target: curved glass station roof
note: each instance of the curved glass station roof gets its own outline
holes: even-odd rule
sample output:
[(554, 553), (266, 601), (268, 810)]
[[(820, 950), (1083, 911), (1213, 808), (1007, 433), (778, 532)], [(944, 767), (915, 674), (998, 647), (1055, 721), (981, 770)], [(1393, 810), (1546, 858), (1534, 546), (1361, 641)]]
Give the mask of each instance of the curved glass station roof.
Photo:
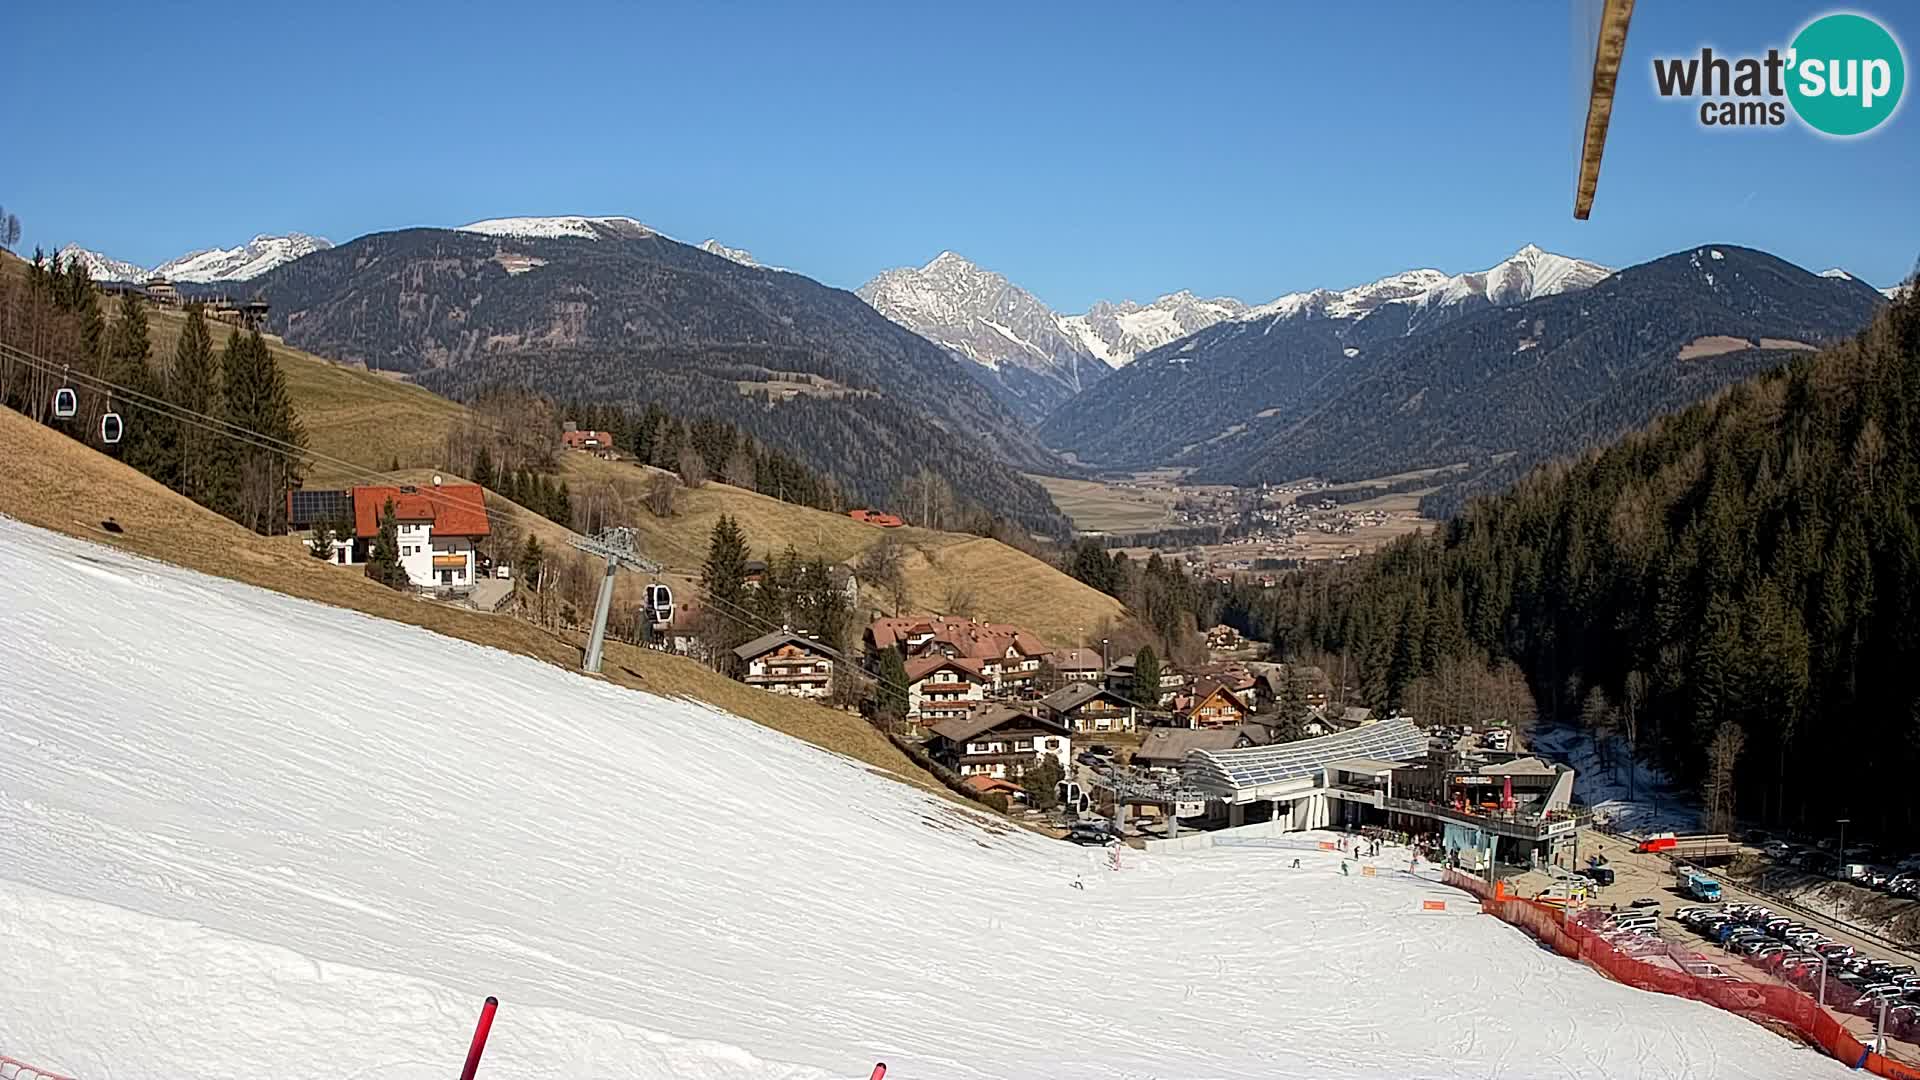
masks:
[(1190, 782), (1215, 791), (1238, 791), (1315, 775), (1337, 760), (1360, 758), (1391, 761), (1415, 761), (1427, 752), (1428, 738), (1409, 718), (1396, 718), (1316, 738), (1269, 746), (1222, 750), (1190, 750), (1181, 767)]

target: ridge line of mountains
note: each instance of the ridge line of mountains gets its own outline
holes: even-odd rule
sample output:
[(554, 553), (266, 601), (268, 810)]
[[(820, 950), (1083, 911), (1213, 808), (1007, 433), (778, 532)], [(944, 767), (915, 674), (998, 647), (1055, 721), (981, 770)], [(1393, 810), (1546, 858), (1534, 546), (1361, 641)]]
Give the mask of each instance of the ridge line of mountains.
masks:
[[(758, 261), (714, 239), (688, 246), (628, 216), (492, 218), (456, 228), (375, 233), (336, 247), (315, 236), (259, 237), (244, 247), (192, 253), (152, 271), (209, 290), (238, 283), (273, 306), (270, 328), (310, 352), (403, 374), (444, 395), (467, 398), (502, 385), (725, 419), (837, 480), (850, 502), (897, 505), (908, 482), (924, 470), (944, 481), (958, 506), (1046, 535), (1065, 536), (1072, 526), (1029, 474), (1179, 468), (1195, 481), (1256, 485), (1314, 476), (1337, 482), (1412, 474), (1430, 516), (1456, 508), (1467, 495), (1503, 486), (1540, 461), (1597, 444), (1748, 375), (1857, 331), (1895, 289), (1877, 290), (1838, 268), (1814, 274), (1765, 253), (1732, 245), (1701, 246), (1620, 270), (1526, 246), (1489, 269), (1459, 273), (1417, 268), (1348, 288), (1295, 291), (1261, 304), (1175, 291), (1145, 304), (1100, 302), (1081, 314), (1060, 314), (1008, 279), (947, 250), (922, 266), (885, 270), (851, 294)], [(141, 281), (148, 272), (69, 245), (99, 278)]]

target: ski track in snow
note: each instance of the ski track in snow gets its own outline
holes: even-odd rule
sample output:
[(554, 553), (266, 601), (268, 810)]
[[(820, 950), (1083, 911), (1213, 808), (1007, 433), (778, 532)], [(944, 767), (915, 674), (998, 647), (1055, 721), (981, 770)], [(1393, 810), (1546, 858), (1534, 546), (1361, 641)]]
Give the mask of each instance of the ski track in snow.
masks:
[(1337, 855), (1257, 844), (1163, 857), (1128, 851), (1114, 873), (1106, 855), (1008, 830), (844, 759), (701, 704), (633, 692), (457, 640), (167, 567), (0, 518), (0, 958), (0, 1051), (81, 1077), (446, 1077), (462, 1058), (482, 997), (502, 998), (482, 1074), (709, 1078), (862, 1076), (879, 1059), (900, 1079), (1009, 1077), (1838, 1077), (1848, 1070), (1709, 1006), (1630, 990), (1553, 956), (1490, 917), (1415, 913), (1439, 885), (1405, 878), (1340, 877)]

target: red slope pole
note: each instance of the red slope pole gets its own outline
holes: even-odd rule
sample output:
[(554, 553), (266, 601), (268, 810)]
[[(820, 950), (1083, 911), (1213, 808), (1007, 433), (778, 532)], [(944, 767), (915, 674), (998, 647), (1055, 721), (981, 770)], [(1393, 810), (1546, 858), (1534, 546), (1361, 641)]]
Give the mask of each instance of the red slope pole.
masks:
[(882, 1063), (876, 1063), (870, 1076), (869, 1080), (883, 1080), (886, 1073), (886, 1066), (883, 1061)]
[(472, 1080), (477, 1070), (498, 1004), (497, 998), (489, 995), (484, 1003), (461, 1075), (460, 1080)]

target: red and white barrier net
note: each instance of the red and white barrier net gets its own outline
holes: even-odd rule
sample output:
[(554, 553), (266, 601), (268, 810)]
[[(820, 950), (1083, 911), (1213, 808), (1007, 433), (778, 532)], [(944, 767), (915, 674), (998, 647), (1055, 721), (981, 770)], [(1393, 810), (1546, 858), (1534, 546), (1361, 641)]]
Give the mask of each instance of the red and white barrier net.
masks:
[(0, 1080), (74, 1080), (71, 1077), (44, 1069), (5, 1055), (0, 1055)]

